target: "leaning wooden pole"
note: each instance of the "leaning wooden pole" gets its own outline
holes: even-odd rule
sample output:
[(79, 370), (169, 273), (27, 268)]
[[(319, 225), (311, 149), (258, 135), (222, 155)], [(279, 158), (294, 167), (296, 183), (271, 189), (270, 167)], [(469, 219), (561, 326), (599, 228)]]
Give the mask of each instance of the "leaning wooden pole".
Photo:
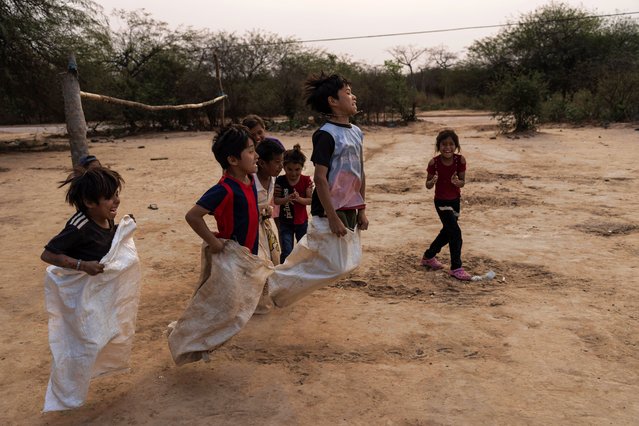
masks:
[[(219, 63), (219, 59), (217, 53), (214, 53), (214, 59), (216, 70), (216, 77), (218, 81), (220, 95), (225, 97), (221, 77), (221, 72)], [(221, 122), (220, 126), (224, 126), (225, 116), (225, 108), (224, 103), (222, 103), (220, 108), (220, 112)]]
[(88, 154), (88, 146), (86, 138), (87, 127), (81, 101), (79, 80), (77, 66), (75, 57), (72, 53), (68, 59), (68, 67), (67, 72), (62, 75), (62, 89), (64, 101), (64, 106), (65, 116), (73, 166), (77, 165), (81, 157)]

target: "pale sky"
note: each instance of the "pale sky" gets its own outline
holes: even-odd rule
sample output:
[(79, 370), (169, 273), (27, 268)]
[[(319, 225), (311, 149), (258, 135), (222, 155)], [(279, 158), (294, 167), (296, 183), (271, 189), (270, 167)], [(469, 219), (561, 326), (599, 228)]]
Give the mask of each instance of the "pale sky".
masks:
[[(305, 40), (425, 31), (474, 26), (503, 24), (517, 20), (521, 14), (531, 12), (543, 5), (549, 4), (551, 0), (453, 0), (449, 1), (407, 0), (386, 0), (379, 2), (368, 0), (341, 1), (337, 0), (155, 0), (97, 0), (108, 16), (114, 8), (129, 10), (144, 9), (157, 20), (167, 22), (174, 28), (181, 26), (214, 31), (228, 31), (241, 35), (250, 30), (261, 30), (281, 36)], [(435, 47), (443, 44), (451, 51), (460, 54), (475, 40), (498, 34), (499, 28), (450, 32), (342, 41), (336, 41), (307, 44), (340, 55), (347, 55), (352, 59), (374, 65), (382, 64), (384, 60), (392, 58), (387, 49), (397, 46)], [(586, 10), (595, 14), (607, 14), (623, 12), (639, 12), (639, 0), (567, 0), (563, 3)], [(639, 19), (639, 14), (633, 14), (632, 18)]]

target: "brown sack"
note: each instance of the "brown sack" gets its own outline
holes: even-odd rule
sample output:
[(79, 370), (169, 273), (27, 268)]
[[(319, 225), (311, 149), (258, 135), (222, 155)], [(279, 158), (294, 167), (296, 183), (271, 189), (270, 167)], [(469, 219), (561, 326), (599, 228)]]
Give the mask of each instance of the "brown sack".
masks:
[(207, 245), (202, 246), (202, 268), (198, 286), (190, 302), (168, 337), (170, 351), (176, 364), (181, 365), (199, 360), (209, 352), (220, 346), (241, 330), (254, 313), (262, 292), (266, 280), (273, 270), (272, 263), (253, 255), (244, 247), (233, 241), (226, 241), (222, 253), (211, 254)]

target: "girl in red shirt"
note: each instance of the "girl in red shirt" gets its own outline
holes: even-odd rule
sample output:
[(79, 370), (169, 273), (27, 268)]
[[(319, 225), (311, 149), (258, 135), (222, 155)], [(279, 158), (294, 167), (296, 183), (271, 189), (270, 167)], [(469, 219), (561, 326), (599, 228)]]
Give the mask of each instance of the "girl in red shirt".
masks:
[(280, 206), (279, 219), (279, 237), (281, 250), (280, 263), (284, 263), (284, 261), (293, 249), (293, 235), (298, 242), (306, 233), (308, 226), (308, 215), (306, 206), (311, 204), (313, 185), (310, 176), (303, 175), (302, 171), (307, 157), (302, 153), (300, 145), (296, 144), (293, 149), (285, 151), (283, 161), (285, 175), (276, 177), (274, 203)]
[(461, 259), (462, 233), (458, 223), (458, 219), (460, 212), (460, 203), (461, 189), (465, 184), (466, 159), (459, 153), (461, 150), (458, 135), (452, 130), (448, 129), (440, 132), (436, 138), (436, 151), (440, 154), (430, 160), (427, 170), (427, 177), (425, 185), (427, 189), (435, 188), (434, 204), (438, 215), (443, 225), (441, 230), (424, 254), (420, 264), (434, 270), (443, 269), (443, 264), (437, 260), (436, 256), (447, 243), (449, 245), (451, 264), (450, 275), (460, 280), (469, 281), (472, 277), (463, 269)]

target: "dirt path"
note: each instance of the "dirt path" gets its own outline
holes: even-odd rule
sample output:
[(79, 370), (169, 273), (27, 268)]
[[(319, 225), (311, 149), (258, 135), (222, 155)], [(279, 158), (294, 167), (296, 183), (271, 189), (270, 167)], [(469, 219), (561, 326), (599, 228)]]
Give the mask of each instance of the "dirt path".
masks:
[[(134, 212), (140, 226), (136, 239), (143, 267), (143, 285), (131, 373), (93, 381), (85, 407), (69, 412), (40, 414), (50, 367), (42, 283), (45, 265), (38, 259), (43, 245), (61, 228), (71, 212), (55, 183), (64, 177), (70, 160), (67, 152), (0, 154), (0, 223), (1, 247), (0, 322), (2, 329), (0, 363), (0, 424), (85, 424), (348, 425), (359, 424), (408, 425), (471, 424), (637, 424), (639, 412), (639, 302), (637, 259), (639, 255), (639, 165), (639, 132), (629, 125), (606, 129), (546, 127), (533, 137), (492, 139), (496, 128), (487, 116), (446, 113), (405, 128), (365, 130), (370, 230), (364, 234), (364, 262), (350, 278), (318, 291), (293, 306), (250, 321), (245, 329), (212, 356), (212, 361), (177, 368), (172, 363), (163, 332), (185, 307), (199, 272), (199, 240), (182, 219), (187, 209), (221, 174), (210, 152), (209, 133), (156, 135), (91, 145), (91, 152), (126, 178), (120, 213)], [(469, 166), (461, 216), (464, 264), (472, 273), (497, 272), (493, 281), (463, 284), (439, 272), (427, 272), (417, 265), (420, 255), (440, 228), (432, 203), (432, 193), (423, 188), (425, 165), (432, 153), (435, 132), (446, 124), (457, 128)], [(310, 155), (310, 132), (277, 135), (289, 146), (299, 142)]]

